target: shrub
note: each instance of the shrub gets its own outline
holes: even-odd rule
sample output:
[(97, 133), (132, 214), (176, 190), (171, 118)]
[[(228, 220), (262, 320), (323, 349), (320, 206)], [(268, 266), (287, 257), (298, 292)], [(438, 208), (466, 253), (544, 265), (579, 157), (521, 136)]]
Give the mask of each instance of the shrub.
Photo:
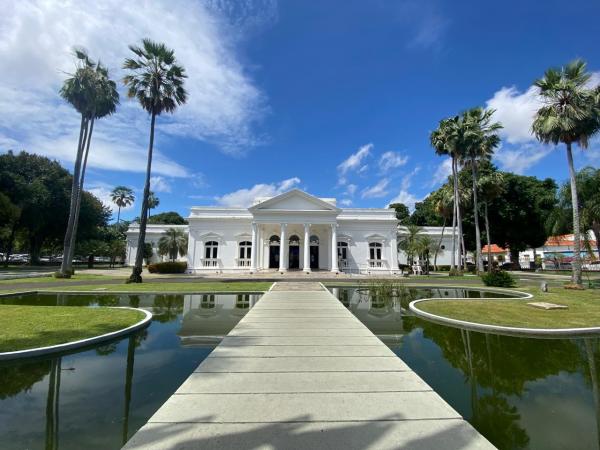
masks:
[(486, 286), (497, 287), (513, 287), (517, 284), (513, 276), (507, 272), (498, 270), (497, 270), (481, 275), (481, 279)]
[(69, 270), (71, 271), (67, 271), (64, 275), (62, 272), (58, 271), (53, 273), (53, 277), (59, 279), (66, 279), (70, 278), (75, 274), (75, 270)]
[(149, 264), (147, 267), (150, 273), (170, 274), (181, 273), (185, 273), (187, 266), (187, 262), (162, 262), (161, 263)]
[(463, 274), (462, 270), (458, 269), (449, 269), (449, 276), (463, 276)]

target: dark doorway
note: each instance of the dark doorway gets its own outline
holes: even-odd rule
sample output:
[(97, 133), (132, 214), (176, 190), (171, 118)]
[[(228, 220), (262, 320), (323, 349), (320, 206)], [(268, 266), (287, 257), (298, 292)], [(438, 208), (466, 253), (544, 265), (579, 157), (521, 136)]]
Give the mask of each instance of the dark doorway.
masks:
[(289, 269), (299, 269), (299, 251), (300, 247), (298, 246), (290, 246), (289, 249)]
[(319, 247), (317, 246), (310, 246), (310, 268), (313, 269), (318, 269), (319, 267)]
[(269, 248), (269, 268), (276, 269), (280, 268), (279, 267), (279, 260), (280, 246), (272, 245)]

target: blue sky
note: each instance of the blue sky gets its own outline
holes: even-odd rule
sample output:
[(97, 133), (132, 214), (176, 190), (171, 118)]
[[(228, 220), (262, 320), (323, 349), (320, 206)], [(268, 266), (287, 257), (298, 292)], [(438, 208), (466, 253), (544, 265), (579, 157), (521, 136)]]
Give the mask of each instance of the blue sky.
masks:
[[(342, 205), (356, 207), (381, 207), (398, 200), (412, 205), (444, 181), (449, 166), (429, 147), (428, 136), (440, 119), (477, 105), (497, 108), (497, 119), (504, 123), (503, 144), (494, 161), (503, 169), (564, 181), (567, 175), (565, 150), (542, 147), (529, 134), (531, 115), (540, 102), (530, 84), (548, 68), (581, 57), (588, 61), (594, 84), (600, 82), (599, 26), (600, 3), (587, 0), (555, 1), (486, 2), (400, 1), (257, 1), (147, 2), (143, 8), (111, 0), (91, 6), (78, 2), (59, 4), (36, 1), (5, 5), (8, 14), (0, 19), (0, 59), (10, 70), (0, 70), (0, 151), (23, 149), (56, 158), (71, 168), (75, 149), (78, 115), (56, 95), (61, 83), (74, 63), (69, 51), (73, 45), (85, 46), (93, 57), (102, 59), (118, 80), (124, 75), (120, 67), (129, 45), (147, 36), (171, 46), (188, 72), (189, 103), (173, 115), (159, 118), (153, 187), (162, 202), (157, 211), (176, 210), (186, 216), (191, 205), (247, 205), (254, 196), (270, 196), (296, 186), (318, 196), (336, 197)], [(141, 195), (149, 119), (135, 103), (123, 97), (119, 113), (97, 125), (87, 187), (105, 201), (112, 186), (125, 183)], [(600, 165), (600, 144), (597, 140), (584, 155), (577, 149), (577, 165)], [(127, 219), (139, 215), (139, 202), (122, 214)]]

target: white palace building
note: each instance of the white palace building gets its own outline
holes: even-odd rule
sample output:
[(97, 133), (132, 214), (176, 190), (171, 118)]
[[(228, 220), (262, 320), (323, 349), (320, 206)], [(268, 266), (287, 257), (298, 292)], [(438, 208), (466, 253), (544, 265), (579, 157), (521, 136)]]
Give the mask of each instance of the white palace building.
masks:
[[(189, 233), (187, 255), (180, 259), (188, 262), (188, 273), (230, 273), (283, 272), (294, 270), (309, 272), (318, 270), (336, 272), (371, 274), (390, 274), (399, 273), (399, 263), (405, 261), (404, 255), (397, 253), (397, 242), (403, 231), (398, 225), (393, 209), (338, 208), (333, 198), (317, 198), (298, 189), (294, 189), (271, 198), (258, 198), (250, 208), (203, 207), (192, 207), (187, 225), (147, 225), (146, 242), (152, 244), (154, 254), (151, 261), (159, 261), (163, 259), (157, 255), (157, 242), (168, 228), (179, 228)], [(128, 265), (134, 265), (139, 228), (136, 223), (128, 229), (126, 257)], [(449, 264), (450, 251), (451, 237), (448, 231), (442, 240), (437, 264)], [(441, 227), (424, 227), (423, 232), (439, 242)]]

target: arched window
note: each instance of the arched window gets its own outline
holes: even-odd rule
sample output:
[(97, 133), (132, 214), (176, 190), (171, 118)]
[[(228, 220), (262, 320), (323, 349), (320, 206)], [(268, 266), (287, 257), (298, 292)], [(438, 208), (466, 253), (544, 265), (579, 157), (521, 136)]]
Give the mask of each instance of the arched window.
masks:
[(370, 259), (373, 260), (381, 260), (382, 258), (382, 244), (380, 243), (373, 242), (369, 244), (369, 249)]
[(218, 256), (218, 242), (214, 241), (209, 241), (205, 243), (205, 258), (208, 259), (216, 259)]
[(319, 240), (318, 236), (315, 235), (311, 235), (310, 238), (310, 245), (319, 245)]
[(346, 242), (338, 242), (337, 245), (338, 255), (338, 259), (343, 260), (347, 260), (348, 252), (348, 243)]
[(289, 239), (289, 245), (296, 246), (300, 244), (300, 240), (298, 236), (296, 235), (291, 235)]
[(239, 243), (239, 259), (242, 260), (247, 259), (251, 259), (251, 253), (252, 243), (249, 241), (243, 241)]
[(280, 244), (280, 240), (279, 236), (275, 235), (272, 235), (269, 240), (269, 245), (274, 246), (279, 246)]

